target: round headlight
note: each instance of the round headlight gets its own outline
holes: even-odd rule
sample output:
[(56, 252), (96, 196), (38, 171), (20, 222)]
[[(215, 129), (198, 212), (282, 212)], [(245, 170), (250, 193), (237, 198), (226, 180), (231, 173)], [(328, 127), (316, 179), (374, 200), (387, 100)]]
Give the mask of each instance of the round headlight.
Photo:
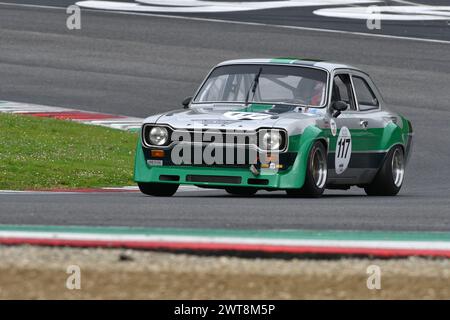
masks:
[(263, 134), (261, 141), (261, 145), (260, 147), (265, 150), (275, 150), (279, 149), (282, 141), (282, 137), (280, 133), (277, 131), (268, 131)]
[(150, 131), (149, 136), (149, 140), (152, 145), (162, 146), (162, 145), (166, 144), (169, 138), (168, 130), (164, 127), (153, 127)]

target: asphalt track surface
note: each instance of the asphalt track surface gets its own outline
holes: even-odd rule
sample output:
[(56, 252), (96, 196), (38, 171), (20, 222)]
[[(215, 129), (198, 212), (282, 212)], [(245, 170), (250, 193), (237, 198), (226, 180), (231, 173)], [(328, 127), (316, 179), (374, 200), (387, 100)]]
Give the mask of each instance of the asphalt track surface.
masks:
[(134, 193), (92, 194), (0, 194), (0, 224), (104, 225), (162, 227), (289, 229), (400, 230), (450, 230), (449, 159), (450, 44), (446, 44), (342, 34), (158, 17), (91, 12), (82, 12), (82, 30), (70, 31), (66, 29), (66, 15), (64, 10), (28, 8), (0, 5), (0, 99), (76, 108), (141, 117), (178, 107), (182, 99), (192, 93), (212, 66), (222, 60), (249, 57), (301, 56), (334, 60), (355, 65), (369, 72), (392, 107), (411, 119), (415, 132), (414, 153), (408, 168), (404, 188), (398, 197), (368, 198), (357, 188), (348, 191), (328, 192), (322, 199), (300, 199), (286, 198), (283, 193), (260, 193), (250, 198), (236, 198), (219, 191), (181, 192), (171, 198), (153, 198)]
[[(235, 21), (242, 21), (276, 25), (284, 25), (335, 30), (376, 34), (392, 35), (406, 37), (415, 37), (429, 39), (436, 39), (450, 41), (450, 16), (448, 20), (383, 20), (381, 26), (381, 30), (368, 30), (366, 20), (362, 19), (352, 19), (320, 16), (313, 13), (315, 10), (327, 8), (341, 8), (348, 5), (335, 3), (335, 5), (322, 5), (298, 7), (278, 8), (259, 10), (227, 12), (193, 13), (169, 13), (175, 15), (206, 18), (213, 19), (221, 19)], [(384, 6), (449, 6), (448, 0), (416, 0), (412, 1), (398, 0), (381, 0), (378, 2), (354, 4), (349, 5), (350, 7), (359, 6), (367, 7), (371, 5)], [(65, 8), (73, 4), (78, 1), (71, 0), (3, 0), (0, 2), (52, 6), (56, 6)], [(162, 3), (158, 6), (171, 6), (170, 0)], [(134, 0), (112, 0), (114, 1), (136, 3)], [(230, 3), (243, 1), (241, 0), (228, 0)], [(249, 2), (259, 2), (257, 0), (253, 0)]]

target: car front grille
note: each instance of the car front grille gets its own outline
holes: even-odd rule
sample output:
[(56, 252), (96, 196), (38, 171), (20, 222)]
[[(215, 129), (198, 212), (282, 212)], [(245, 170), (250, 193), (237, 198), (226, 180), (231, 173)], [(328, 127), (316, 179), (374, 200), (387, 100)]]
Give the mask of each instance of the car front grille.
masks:
[[(157, 126), (165, 127), (169, 133), (169, 143), (158, 148), (168, 148), (174, 145), (180, 144), (205, 145), (215, 144), (225, 147), (246, 147), (258, 149), (259, 141), (259, 130), (271, 130), (271, 128), (261, 128), (256, 131), (252, 130), (236, 130), (214, 129), (203, 128), (199, 129), (184, 128), (182, 129), (174, 129), (167, 125), (144, 124), (142, 130), (142, 139), (144, 146), (151, 147), (152, 145), (148, 139), (149, 133), (152, 127)], [(282, 152), (286, 151), (288, 143), (288, 138), (285, 130), (277, 129), (272, 130), (279, 130), (279, 131), (283, 137), (283, 143), (278, 152)]]
[(241, 182), (242, 178), (238, 176), (223, 176), (203, 175), (186, 175), (186, 181), (190, 182), (217, 183), (238, 184), (242, 183)]

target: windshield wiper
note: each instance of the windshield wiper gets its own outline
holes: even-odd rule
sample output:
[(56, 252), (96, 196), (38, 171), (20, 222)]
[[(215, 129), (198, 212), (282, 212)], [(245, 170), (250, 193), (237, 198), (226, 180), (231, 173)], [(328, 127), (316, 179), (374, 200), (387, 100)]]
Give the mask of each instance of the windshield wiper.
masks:
[(252, 101), (253, 101), (255, 94), (257, 88), (259, 83), (259, 79), (262, 71), (262, 67), (260, 67), (258, 72), (255, 76), (251, 84), (249, 89), (246, 94), (245, 102), (245, 106), (247, 106), (249, 102), (249, 97), (251, 91), (252, 93)]
[(299, 106), (304, 108), (317, 107), (317, 106), (308, 105), (302, 101), (300, 101), (296, 99), (289, 99), (281, 102), (277, 102), (277, 104), (279, 104), (294, 105)]

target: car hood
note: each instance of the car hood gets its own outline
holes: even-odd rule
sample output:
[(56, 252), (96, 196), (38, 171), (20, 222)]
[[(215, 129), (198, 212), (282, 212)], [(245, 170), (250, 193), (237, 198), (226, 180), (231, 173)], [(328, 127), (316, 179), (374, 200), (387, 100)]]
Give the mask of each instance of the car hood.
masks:
[(209, 105), (196, 106), (189, 109), (176, 110), (153, 116), (145, 119), (144, 123), (150, 123), (167, 124), (174, 128), (195, 129), (254, 130), (264, 127), (268, 128), (281, 128), (287, 130), (290, 135), (296, 134), (300, 134), (307, 126), (316, 124), (323, 119), (324, 110), (316, 109), (301, 108), (296, 106), (267, 104), (261, 105), (252, 104), (246, 107), (243, 105)]

